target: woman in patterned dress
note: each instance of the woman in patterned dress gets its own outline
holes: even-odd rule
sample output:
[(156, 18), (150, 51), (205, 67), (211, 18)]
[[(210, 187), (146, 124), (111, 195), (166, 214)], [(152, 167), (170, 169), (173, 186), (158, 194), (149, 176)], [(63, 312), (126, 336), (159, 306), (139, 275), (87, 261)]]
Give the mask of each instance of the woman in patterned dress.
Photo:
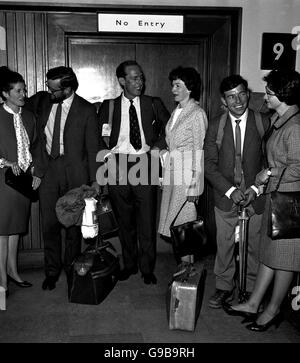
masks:
[[(205, 111), (200, 107), (198, 102), (200, 95), (200, 91), (201, 81), (199, 73), (193, 68), (189, 67), (178, 67), (170, 72), (169, 77), (172, 87), (172, 92), (177, 106), (174, 110), (166, 126), (166, 140), (168, 147), (168, 152), (164, 154), (163, 158), (164, 174), (162, 199), (160, 213), (160, 219), (158, 232), (166, 239), (170, 239), (170, 225), (173, 220), (186, 199), (188, 200), (175, 222), (176, 225), (195, 220), (197, 215), (194, 203), (203, 191), (204, 178), (202, 153), (203, 151), (203, 143), (207, 126), (207, 117)], [(181, 256), (181, 261), (192, 262), (192, 255)], [(178, 262), (180, 262), (179, 256), (175, 256)]]
[[(5, 180), (5, 171), (10, 167), (15, 175), (19, 175), (22, 169), (24, 171), (29, 170), (33, 172), (33, 156), (37, 155), (38, 146), (36, 142), (35, 121), (34, 115), (23, 108), (25, 101), (25, 83), (23, 78), (19, 73), (11, 71), (6, 67), (0, 67), (0, 95), (4, 102), (0, 107), (0, 286), (4, 287), (7, 296), (8, 292), (7, 286), (9, 281), (13, 282), (20, 287), (30, 287), (32, 284), (21, 279), (18, 273), (17, 264), (17, 257), (19, 234), (27, 232), (30, 209), (30, 200), (12, 188), (6, 185)], [(41, 180), (36, 174), (37, 170), (34, 170), (33, 183), (33, 189), (37, 189)]]

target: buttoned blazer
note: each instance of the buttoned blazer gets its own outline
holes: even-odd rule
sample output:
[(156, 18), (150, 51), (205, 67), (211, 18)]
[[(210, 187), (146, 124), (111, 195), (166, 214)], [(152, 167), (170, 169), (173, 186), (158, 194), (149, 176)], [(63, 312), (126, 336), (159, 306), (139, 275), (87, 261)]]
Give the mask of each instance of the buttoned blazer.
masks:
[[(234, 139), (232, 126), (229, 114), (224, 127), (224, 136), (219, 150), (216, 141), (220, 121), (220, 117), (216, 117), (210, 121), (206, 135), (204, 145), (204, 167), (205, 177), (212, 185), (214, 192), (214, 198), (215, 206), (224, 211), (228, 211), (232, 208), (233, 202), (225, 194), (234, 184), (234, 174), (235, 152)], [(255, 176), (263, 168), (263, 162), (262, 141), (258, 130), (257, 129), (253, 111), (249, 109), (246, 126), (242, 160), (242, 166), (246, 187), (247, 188), (255, 184)], [(260, 196), (252, 203), (255, 213), (262, 214), (264, 205), (264, 196)], [(262, 117), (265, 132), (269, 125), (269, 121), (267, 117)]]
[[(96, 110), (95, 106), (81, 97), (75, 94), (65, 123), (63, 139), (64, 145), (64, 159), (68, 181), (71, 187), (75, 187), (95, 181), (97, 168), (96, 157), (99, 147), (99, 134), (97, 122)], [(37, 120), (37, 129), (38, 135), (41, 141), (42, 157), (42, 164), (45, 173), (47, 169), (49, 161), (49, 157), (46, 150), (46, 138), (44, 130), (48, 120), (52, 106), (48, 92), (41, 91), (36, 94), (27, 100), (25, 107), (31, 110), (35, 113)]]
[[(166, 148), (165, 137), (165, 127), (170, 116), (168, 111), (162, 102), (160, 98), (142, 95), (140, 97), (141, 121), (146, 143), (151, 147), (156, 146), (161, 149)], [(121, 119), (121, 95), (114, 100), (114, 109), (112, 121), (109, 145), (109, 149), (113, 148), (117, 144), (120, 131)], [(98, 115), (99, 119), (100, 134), (102, 135), (102, 128), (104, 124), (109, 122), (109, 100), (105, 100), (101, 105)], [(100, 149), (108, 149), (101, 137), (101, 142)]]
[(300, 115), (298, 106), (291, 106), (287, 112), (281, 117), (276, 114), (272, 117), (271, 124), (273, 131), (267, 142), (267, 154), (269, 167), (272, 167), (272, 175), (267, 186), (266, 193), (273, 191), (276, 187), (283, 170), (286, 168), (280, 183), (279, 190), (284, 192), (293, 191), (300, 191)]

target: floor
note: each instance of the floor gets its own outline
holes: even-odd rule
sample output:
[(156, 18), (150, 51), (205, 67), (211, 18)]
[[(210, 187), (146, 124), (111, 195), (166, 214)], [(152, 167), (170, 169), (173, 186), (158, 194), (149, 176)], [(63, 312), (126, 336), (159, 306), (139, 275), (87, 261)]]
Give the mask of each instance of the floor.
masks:
[(42, 291), (41, 286), (44, 277), (42, 269), (24, 269), (21, 274), (24, 279), (30, 281), (34, 284), (31, 288), (23, 289), (10, 285), (10, 295), (7, 300), (7, 309), (0, 312), (0, 342), (41, 343), (179, 343), (300, 343), (300, 331), (286, 319), (277, 330), (273, 327), (265, 333), (257, 333), (249, 331), (241, 324), (242, 318), (229, 316), (221, 309), (212, 309), (207, 306), (207, 302), (214, 289), (213, 264), (214, 255), (209, 256), (204, 260), (207, 271), (203, 301), (195, 331), (169, 330), (166, 311), (166, 292), (168, 284), (176, 267), (170, 246), (165, 242), (164, 248), (159, 248), (155, 273), (158, 279), (158, 285), (145, 285), (139, 275), (133, 275), (126, 281), (119, 281), (107, 298), (100, 305), (86, 305), (69, 303), (67, 299), (66, 280), (63, 274), (60, 279), (55, 290), (49, 291)]

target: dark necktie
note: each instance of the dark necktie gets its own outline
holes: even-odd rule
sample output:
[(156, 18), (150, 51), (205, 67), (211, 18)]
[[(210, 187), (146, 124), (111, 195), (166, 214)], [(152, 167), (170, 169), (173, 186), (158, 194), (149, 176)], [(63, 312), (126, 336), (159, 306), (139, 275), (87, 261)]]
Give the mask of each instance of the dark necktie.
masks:
[(131, 106), (130, 104), (129, 111), (130, 131), (130, 142), (133, 147), (137, 150), (141, 149), (142, 145), (141, 140), (140, 128), (139, 126), (138, 119), (135, 107), (133, 104), (133, 100), (130, 100)]
[(62, 107), (62, 103), (59, 103), (56, 111), (55, 118), (54, 126), (53, 131), (52, 143), (51, 150), (51, 154), (50, 154), (53, 159), (56, 159), (60, 154), (60, 135), (61, 117)]
[(235, 120), (236, 124), (235, 129), (235, 158), (234, 177), (234, 183), (236, 186), (240, 186), (242, 178), (242, 164), (241, 145), (241, 130), (239, 124), (242, 120)]

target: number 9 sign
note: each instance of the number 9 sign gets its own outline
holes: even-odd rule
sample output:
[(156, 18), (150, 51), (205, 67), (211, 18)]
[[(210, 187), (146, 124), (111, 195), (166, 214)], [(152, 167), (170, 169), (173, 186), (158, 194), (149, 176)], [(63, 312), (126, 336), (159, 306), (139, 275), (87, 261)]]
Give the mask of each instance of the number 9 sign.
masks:
[(262, 46), (261, 65), (261, 69), (270, 70), (279, 66), (282, 66), (290, 68), (295, 69), (296, 57), (296, 52), (292, 45), (292, 40), (298, 35), (287, 33), (262, 33)]

